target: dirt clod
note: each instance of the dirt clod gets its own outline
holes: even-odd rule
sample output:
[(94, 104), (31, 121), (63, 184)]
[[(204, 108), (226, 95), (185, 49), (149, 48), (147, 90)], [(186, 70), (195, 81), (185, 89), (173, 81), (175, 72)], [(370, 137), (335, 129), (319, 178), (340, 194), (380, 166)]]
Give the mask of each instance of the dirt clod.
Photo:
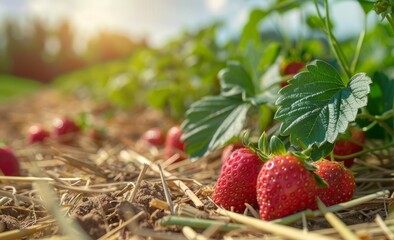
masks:
[(7, 215), (0, 215), (0, 232), (10, 231), (11, 230), (20, 229), (21, 227), (20, 222), (14, 217)]

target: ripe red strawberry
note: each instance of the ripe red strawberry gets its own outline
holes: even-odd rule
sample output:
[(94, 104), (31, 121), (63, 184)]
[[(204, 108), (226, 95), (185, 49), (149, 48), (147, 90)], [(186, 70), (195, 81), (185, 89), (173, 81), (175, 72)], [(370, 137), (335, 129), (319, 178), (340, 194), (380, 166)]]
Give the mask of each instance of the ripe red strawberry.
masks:
[(143, 141), (148, 143), (154, 146), (162, 146), (165, 142), (165, 136), (163, 130), (160, 128), (154, 128), (147, 130), (142, 136), (141, 138)]
[(328, 187), (318, 189), (318, 196), (326, 206), (330, 206), (351, 200), (352, 197), (355, 191), (355, 179), (352, 173), (346, 168), (342, 166), (340, 162), (325, 160), (321, 160), (313, 163), (313, 165), (317, 167), (317, 170), (314, 172), (327, 182)]
[(173, 156), (177, 153), (180, 155), (177, 160), (178, 161), (185, 159), (184, 155), (186, 154), (184, 152), (185, 148), (185, 144), (186, 143), (181, 140), (182, 133), (183, 133), (180, 127), (181, 126), (173, 126), (168, 130), (165, 141), (165, 153), (168, 158), (169, 158)]
[(257, 208), (256, 189), (256, 183), (258, 174), (264, 163), (257, 155), (247, 148), (241, 148), (234, 151), (223, 165), (212, 198), (216, 204), (228, 210), (229, 210), (233, 207), (235, 212), (242, 213), (245, 209), (245, 202)]
[(305, 67), (305, 63), (296, 61), (295, 61), (287, 64), (283, 69), (283, 74), (286, 75), (294, 75), (298, 73), (299, 71)]
[(42, 142), (47, 138), (50, 136), (49, 132), (39, 125), (34, 125), (30, 127), (28, 131), (28, 144), (32, 144), (38, 142)]
[(316, 206), (316, 197), (318, 185), (312, 172), (308, 171), (302, 161), (296, 157), (291, 155), (278, 155), (280, 156), (275, 156), (265, 163), (259, 174), (257, 182), (257, 199), (260, 209), (260, 218), (268, 221), (284, 217), (297, 212)]
[(242, 144), (243, 143), (238, 142), (230, 144), (223, 149), (221, 156), (221, 160), (222, 164), (224, 164), (230, 156), (232, 152), (236, 150), (237, 149), (246, 147)]
[(19, 176), (20, 174), (20, 169), (18, 160), (14, 154), (11, 148), (10, 148), (6, 146), (1, 146), (0, 149), (0, 169), (2, 173), (6, 176)]
[[(305, 67), (305, 63), (297, 61), (293, 61), (285, 65), (281, 70), (282, 74), (285, 75), (294, 75), (298, 73), (299, 71)], [(281, 87), (287, 86), (288, 84), (288, 82), (286, 81), (280, 83)]]
[(77, 133), (81, 131), (80, 127), (72, 120), (68, 118), (64, 117), (60, 118), (56, 118), (53, 122), (53, 136), (60, 139), (61, 142), (66, 143), (72, 142), (73, 134)]
[[(346, 140), (340, 140), (336, 142), (335, 142), (333, 151), (334, 155), (343, 156), (348, 155), (359, 152), (364, 148), (358, 144), (354, 143), (356, 142), (363, 143), (361, 144), (365, 143), (365, 135), (363, 131), (356, 129), (352, 128), (350, 131), (351, 135), (350, 139)], [(354, 162), (354, 158), (348, 158), (346, 159), (334, 159), (337, 161), (343, 161), (345, 166), (348, 168), (350, 168)], [(326, 159), (330, 159), (329, 155)]]

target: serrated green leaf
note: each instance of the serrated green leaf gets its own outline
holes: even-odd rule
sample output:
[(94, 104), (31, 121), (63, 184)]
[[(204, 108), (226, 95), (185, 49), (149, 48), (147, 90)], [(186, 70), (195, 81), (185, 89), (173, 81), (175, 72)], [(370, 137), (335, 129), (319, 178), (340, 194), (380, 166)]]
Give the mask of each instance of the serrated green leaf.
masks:
[(347, 84), (340, 76), (334, 67), (323, 61), (319, 60), (307, 66), (307, 70), (296, 75), (289, 81), (289, 85), (281, 90), (276, 104), (280, 106), (274, 118), (282, 121), (281, 128), (282, 135), (290, 135), (291, 143), (297, 146), (298, 139), (309, 147), (316, 143), (318, 147), (327, 142), (334, 143), (339, 133), (343, 133), (347, 128), (349, 123), (355, 120), (359, 108), (366, 106), (367, 102), (367, 98), (370, 90), (371, 79), (363, 73), (359, 73), (352, 77)]
[(255, 87), (252, 80), (246, 71), (240, 63), (233, 61), (228, 63), (226, 68), (222, 69), (219, 73), (219, 77), (221, 86), (221, 95), (228, 97), (241, 97), (245, 100), (247, 98), (255, 95)]
[(190, 155), (192, 160), (198, 157), (201, 157), (214, 150), (228, 141), (232, 138), (240, 134), (243, 128), (244, 122), (248, 111), (252, 105), (248, 102), (244, 102), (240, 99), (221, 96), (208, 96), (192, 104), (186, 113), (186, 119), (181, 126), (184, 133), (183, 138), (186, 142), (186, 150)]

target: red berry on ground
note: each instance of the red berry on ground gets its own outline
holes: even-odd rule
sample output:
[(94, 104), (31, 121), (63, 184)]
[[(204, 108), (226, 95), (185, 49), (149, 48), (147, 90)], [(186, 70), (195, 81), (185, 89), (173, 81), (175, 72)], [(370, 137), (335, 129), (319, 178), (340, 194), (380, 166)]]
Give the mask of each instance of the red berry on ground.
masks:
[(256, 183), (259, 172), (264, 163), (258, 156), (249, 149), (245, 148), (241, 148), (234, 151), (222, 166), (221, 172), (216, 185), (212, 198), (216, 204), (228, 210), (234, 209), (235, 212), (242, 213), (245, 209), (245, 203), (247, 203), (254, 207), (257, 207), (256, 190)]
[(346, 168), (342, 166), (340, 162), (325, 160), (321, 160), (313, 163), (313, 165), (317, 167), (317, 170), (314, 172), (327, 182), (328, 187), (324, 188), (322, 187), (318, 189), (318, 196), (325, 205), (329, 206), (337, 204), (351, 200), (352, 197), (355, 191), (355, 179), (352, 173)]
[(165, 136), (163, 130), (160, 128), (153, 128), (148, 130), (142, 135), (141, 139), (145, 142), (150, 144), (154, 146), (159, 146), (157, 147), (164, 145), (165, 141)]
[(72, 135), (81, 131), (80, 127), (72, 120), (68, 118), (62, 117), (64, 118), (56, 118), (53, 122), (53, 133), (54, 137), (59, 138), (61, 142), (66, 143), (71, 142), (73, 137)]
[(20, 168), (18, 160), (12, 150), (12, 149), (6, 146), (2, 146), (1, 148), (0, 146), (0, 169), (2, 173), (6, 176), (19, 176), (20, 174)]
[(184, 153), (185, 147), (185, 142), (181, 140), (181, 137), (183, 133), (180, 127), (181, 126), (173, 126), (168, 130), (165, 141), (165, 153), (168, 159), (178, 153), (179, 155), (178, 159), (176, 160), (179, 161), (185, 159), (184, 155), (186, 154)]
[(223, 149), (221, 156), (221, 160), (222, 164), (224, 164), (230, 156), (232, 152), (236, 150), (237, 149), (246, 147), (241, 143), (237, 142), (235, 143), (230, 144)]
[(42, 142), (47, 138), (50, 136), (49, 132), (39, 125), (34, 125), (30, 127), (28, 131), (28, 144), (32, 144), (38, 142)]
[(261, 219), (268, 221), (284, 217), (297, 212), (316, 206), (316, 197), (318, 185), (312, 172), (308, 171), (301, 160), (294, 156), (288, 155), (276, 156), (272, 158), (264, 164), (259, 174), (257, 182), (257, 199), (259, 206)]
[[(335, 142), (333, 151), (334, 155), (343, 156), (353, 154), (358, 152), (362, 150), (364, 148), (355, 142), (358, 142), (364, 144), (365, 142), (365, 134), (362, 130), (354, 129), (353, 128), (349, 131), (351, 132), (351, 136), (349, 140), (340, 140), (336, 142)], [(354, 162), (354, 158), (348, 158), (346, 159), (334, 159), (337, 161), (343, 161), (345, 166), (348, 168), (350, 168)], [(330, 159), (329, 155), (326, 159)]]

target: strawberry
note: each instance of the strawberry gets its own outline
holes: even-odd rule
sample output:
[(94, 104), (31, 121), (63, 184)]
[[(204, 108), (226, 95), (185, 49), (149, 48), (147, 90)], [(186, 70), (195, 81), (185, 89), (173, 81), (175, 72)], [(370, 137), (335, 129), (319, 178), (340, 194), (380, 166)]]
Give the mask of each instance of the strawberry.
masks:
[[(305, 63), (298, 61), (294, 61), (286, 64), (284, 66), (281, 70), (282, 74), (286, 76), (287, 75), (294, 75), (296, 74), (305, 67)], [(288, 82), (286, 81), (284, 81), (280, 83), (281, 88), (282, 87), (284, 87), (288, 85)]]
[(1, 146), (0, 149), (0, 169), (2, 173), (6, 176), (16, 176), (20, 175), (20, 169), (18, 160), (14, 154), (11, 148), (10, 148), (6, 146)]
[(318, 185), (312, 172), (308, 171), (303, 162), (298, 157), (286, 154), (284, 155), (278, 155), (274, 156), (264, 164), (258, 176), (257, 183), (257, 199), (260, 209), (260, 218), (268, 221), (284, 217), (297, 212), (316, 206), (316, 197)]
[(283, 69), (283, 74), (286, 75), (294, 75), (298, 73), (299, 71), (305, 67), (305, 63), (296, 61), (295, 61), (287, 64)]
[(230, 144), (223, 149), (221, 156), (221, 160), (222, 164), (224, 164), (230, 156), (232, 152), (236, 150), (237, 149), (246, 147), (242, 144), (243, 143), (238, 142)]
[(47, 138), (50, 136), (49, 132), (39, 125), (34, 125), (30, 127), (28, 131), (28, 144), (32, 144), (38, 142), (42, 142)]
[(81, 131), (80, 127), (72, 120), (68, 118), (64, 117), (60, 118), (58, 118), (54, 119), (53, 124), (53, 136), (57, 138), (63, 143), (67, 143), (72, 142), (72, 135)]
[(173, 156), (177, 153), (179, 153), (179, 156), (177, 160), (178, 161), (185, 159), (185, 152), (184, 154), (185, 146), (185, 142), (181, 140), (181, 137), (183, 133), (179, 125), (170, 128), (167, 133), (165, 141), (165, 153), (168, 158), (172, 157)]
[(318, 169), (314, 172), (328, 183), (328, 187), (320, 188), (319, 187), (317, 195), (326, 206), (331, 206), (343, 202), (349, 201), (352, 197), (355, 191), (355, 179), (352, 173), (346, 168), (341, 165), (343, 164), (336, 161), (322, 160), (312, 163)]
[[(358, 152), (362, 150), (363, 148), (362, 146), (356, 143), (357, 142), (362, 144), (365, 143), (365, 135), (363, 131), (357, 129), (351, 128), (350, 130), (351, 134), (350, 139), (340, 140), (335, 142), (333, 151), (334, 155), (343, 156), (353, 154)], [(337, 161), (343, 161), (345, 166), (348, 168), (350, 168), (354, 162), (354, 158), (348, 158), (346, 159), (334, 159)], [(326, 159), (330, 159), (329, 155)]]
[(145, 142), (150, 144), (154, 146), (158, 146), (158, 147), (163, 145), (165, 141), (165, 138), (163, 130), (160, 128), (153, 128), (148, 130), (142, 135), (141, 139)]
[(233, 207), (235, 212), (242, 213), (245, 209), (245, 202), (257, 208), (256, 193), (256, 183), (258, 174), (264, 163), (257, 155), (247, 148), (241, 148), (234, 151), (223, 165), (212, 198), (216, 204), (228, 210), (229, 210)]

